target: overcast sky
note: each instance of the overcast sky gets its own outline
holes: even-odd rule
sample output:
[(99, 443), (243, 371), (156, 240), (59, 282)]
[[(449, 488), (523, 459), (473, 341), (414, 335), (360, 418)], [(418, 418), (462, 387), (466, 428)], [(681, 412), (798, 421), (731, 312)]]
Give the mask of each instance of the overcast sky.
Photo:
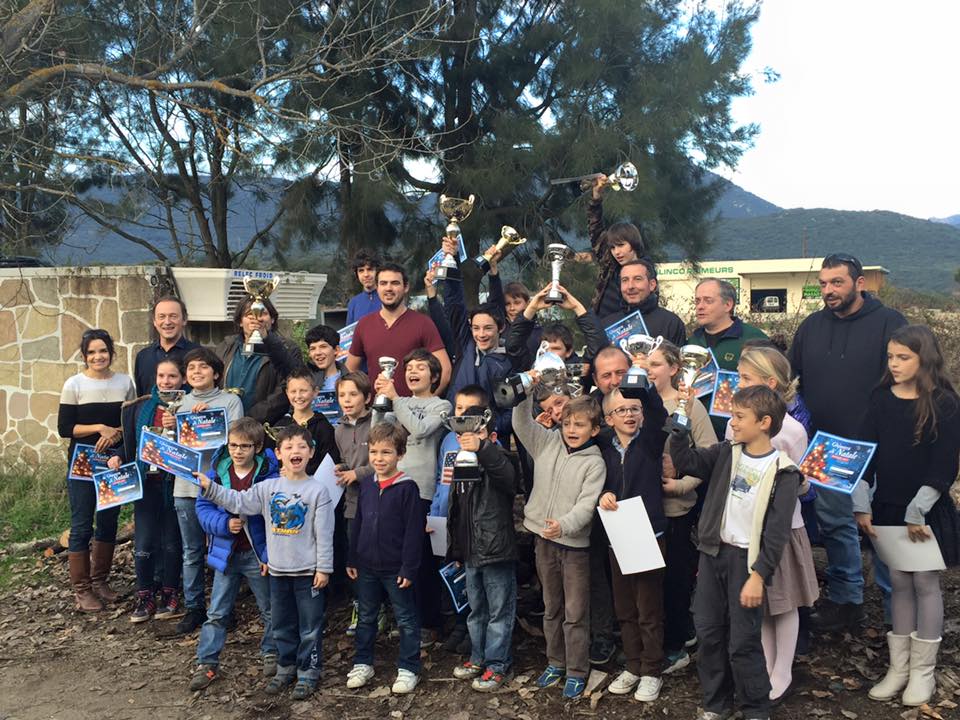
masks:
[[(756, 122), (762, 128), (753, 148), (745, 153), (735, 174), (720, 171), (742, 187), (782, 207), (822, 207), (849, 210), (890, 210), (922, 218), (960, 214), (960, 1), (948, 0), (765, 0), (753, 34), (755, 46), (745, 68), (757, 74), (755, 96), (736, 101), (734, 112), (739, 122)], [(764, 85), (760, 70), (771, 67), (782, 76), (777, 83)]]

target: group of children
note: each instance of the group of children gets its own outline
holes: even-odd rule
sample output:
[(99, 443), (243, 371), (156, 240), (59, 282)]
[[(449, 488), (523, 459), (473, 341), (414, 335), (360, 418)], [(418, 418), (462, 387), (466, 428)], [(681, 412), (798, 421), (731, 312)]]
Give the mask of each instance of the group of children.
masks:
[[(388, 604), (400, 635), (394, 693), (412, 693), (421, 678), (421, 638), (441, 626), (439, 568), (425, 524), (427, 516), (446, 516), (449, 545), (444, 560), (464, 566), (469, 614), (457, 616), (469, 639), (469, 655), (452, 673), (479, 691), (495, 691), (511, 679), (519, 545), (514, 530), (514, 499), (523, 489), (508, 437), (499, 437), (488, 388), (466, 384), (449, 401), (436, 396), (441, 367), (432, 353), (416, 349), (402, 360), (410, 397), (399, 397), (391, 379), (344, 371), (335, 361), (339, 335), (322, 325), (306, 335), (312, 365), (285, 380), (290, 414), (269, 431), (243, 414), (236, 396), (222, 389), (223, 363), (206, 349), (190, 351), (183, 367), (171, 359), (159, 363), (154, 393), (124, 407), (124, 457), (132, 459), (141, 426), (173, 426), (157, 392), (191, 384), (186, 410), (225, 407), (230, 425), (228, 441), (197, 485), (144, 468), (144, 497), (137, 505), (137, 603), (131, 622), (181, 614), (173, 569), (180, 566), (171, 540), (176, 519), (182, 546), (185, 620), (201, 629), (191, 690), (205, 689), (215, 679), (241, 579), (248, 580), (265, 628), (260, 649), (271, 695), (293, 685), (293, 699), (306, 699), (316, 690), (322, 667), (327, 587), (342, 565), (354, 598), (354, 663), (346, 678), (347, 688), (361, 688), (374, 677), (374, 646)], [(737, 700), (746, 718), (763, 720), (790, 689), (801, 609), (815, 602), (818, 587), (799, 503), (809, 489), (798, 467), (809, 432), (785, 355), (767, 343), (748, 344), (740, 358), (740, 382), (724, 441), (718, 442), (705, 408), (679, 380), (680, 350), (666, 341), (646, 358), (650, 387), (627, 396), (616, 388), (575, 397), (539, 387), (513, 409), (508, 426), (531, 466), (521, 524), (534, 538), (535, 569), (542, 590), (546, 664), (535, 685), (544, 688), (561, 684), (564, 698), (581, 697), (590, 668), (590, 585), (610, 583), (626, 666), (609, 685), (609, 692), (650, 702), (659, 698), (664, 674), (689, 664), (688, 647), (695, 643), (705, 720), (728, 718)], [(947, 491), (957, 472), (960, 409), (935, 338), (926, 327), (910, 326), (890, 342), (890, 372), (877, 391), (868, 435), (880, 448), (868, 475), (878, 490), (856, 506), (866, 535), (874, 522), (907, 525), (913, 540), (936, 536), (949, 564), (956, 562), (957, 530)], [(943, 614), (937, 573), (896, 573), (890, 672), (870, 696), (887, 700), (906, 688), (904, 702), (930, 699)], [(599, 512), (617, 512), (620, 502), (640, 497), (667, 567), (626, 575), (597, 525)], [(345, 492), (339, 509), (312, 475), (329, 454)], [(453, 480), (453, 459), (459, 451), (476, 453), (480, 480)], [(443, 416), (490, 417), (479, 431), (457, 435), (444, 429)], [(335, 428), (312, 404), (320, 391), (334, 391), (339, 409)], [(667, 432), (665, 422), (685, 396), (691, 430)], [(591, 567), (591, 548), (601, 538), (610, 578)], [(203, 556), (215, 572), (209, 607), (204, 607)], [(392, 399), (391, 415), (371, 411), (374, 393)], [(163, 547), (162, 582), (157, 593), (152, 548)], [(910, 458), (911, 480), (892, 472)]]

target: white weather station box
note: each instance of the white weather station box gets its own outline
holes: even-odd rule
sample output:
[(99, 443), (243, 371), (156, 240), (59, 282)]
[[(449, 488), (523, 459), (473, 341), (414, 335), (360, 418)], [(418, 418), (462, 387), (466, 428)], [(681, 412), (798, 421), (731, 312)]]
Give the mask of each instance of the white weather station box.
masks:
[(244, 289), (243, 278), (248, 276), (260, 279), (280, 278), (280, 283), (270, 296), (270, 300), (276, 308), (282, 320), (312, 320), (316, 318), (319, 297), (327, 281), (327, 275), (314, 273), (261, 271), (215, 268), (172, 268), (182, 298), (189, 309), (190, 319), (201, 321), (232, 321), (236, 308), (248, 295)]

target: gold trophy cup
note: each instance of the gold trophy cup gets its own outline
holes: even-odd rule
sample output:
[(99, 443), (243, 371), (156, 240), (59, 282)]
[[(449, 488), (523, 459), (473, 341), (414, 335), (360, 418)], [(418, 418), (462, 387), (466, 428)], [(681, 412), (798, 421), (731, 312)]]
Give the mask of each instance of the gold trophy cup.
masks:
[(504, 225), (501, 230), (501, 235), (500, 239), (496, 244), (493, 250), (484, 253), (474, 258), (474, 262), (484, 274), (489, 272), (492, 258), (499, 252), (501, 261), (515, 247), (526, 243), (526, 238), (522, 238), (516, 230), (512, 227)]
[[(614, 172), (606, 176), (604, 186), (609, 186), (615, 191), (621, 191), (632, 192), (639, 186), (639, 174), (635, 165), (628, 161), (618, 166)], [(559, 178), (550, 181), (550, 185), (556, 185), (576, 182), (580, 183), (581, 190), (585, 191), (589, 189), (595, 179), (604, 173), (593, 173), (587, 175)]]
[[(450, 197), (442, 194), (439, 200), (439, 207), (441, 212), (448, 220), (445, 236), (455, 239), (459, 245), (461, 241), (462, 232), (459, 223), (471, 214), (476, 196), (472, 194), (466, 199)], [(460, 275), (458, 261), (451, 254), (446, 253), (436, 272), (436, 280), (460, 280)]]
[[(266, 309), (264, 302), (275, 290), (280, 283), (281, 279), (279, 275), (275, 275), (268, 279), (248, 276), (243, 278), (244, 290), (253, 298), (253, 302), (250, 306), (249, 311), (258, 317)], [(263, 347), (263, 338), (258, 328), (252, 333), (243, 346), (243, 354), (248, 356), (254, 354), (262, 354), (266, 351)]]

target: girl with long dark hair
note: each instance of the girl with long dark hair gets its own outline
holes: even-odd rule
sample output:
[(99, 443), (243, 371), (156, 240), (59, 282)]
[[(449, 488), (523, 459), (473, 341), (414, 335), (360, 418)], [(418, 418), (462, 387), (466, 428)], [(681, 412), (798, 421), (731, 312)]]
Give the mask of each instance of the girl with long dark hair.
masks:
[[(70, 439), (68, 459), (72, 460), (77, 443), (93, 445), (96, 451), (103, 453), (120, 442), (122, 435), (120, 416), (122, 403), (137, 397), (133, 381), (128, 375), (114, 372), (110, 368), (116, 355), (113, 340), (105, 329), (90, 329), (82, 334), (80, 350), (85, 370), (67, 379), (62, 390), (58, 416), (58, 432), (61, 437)], [(96, 492), (92, 478), (88, 480), (67, 480), (71, 519), (68, 549), (70, 579), (75, 593), (76, 608), (84, 612), (103, 611), (103, 603), (116, 601), (118, 595), (108, 586), (107, 581), (112, 564), (120, 506), (96, 512)]]
[[(870, 538), (876, 537), (874, 526), (901, 526), (912, 542), (937, 542), (947, 566), (957, 565), (960, 558), (958, 518), (949, 490), (957, 476), (960, 454), (960, 400), (946, 374), (944, 360), (937, 338), (927, 326), (911, 325), (896, 330), (888, 343), (887, 369), (879, 387), (872, 393), (863, 439), (877, 443), (877, 449), (865, 479), (873, 479), (873, 498), (868, 503), (865, 483), (860, 483), (854, 495), (854, 508), (859, 526)], [(943, 628), (943, 602), (939, 571), (908, 572), (891, 568), (892, 602), (892, 631), (887, 634), (891, 662), (885, 678), (868, 692), (872, 699), (887, 701), (901, 693), (903, 705), (920, 706), (932, 699), (935, 688), (934, 672)]]

